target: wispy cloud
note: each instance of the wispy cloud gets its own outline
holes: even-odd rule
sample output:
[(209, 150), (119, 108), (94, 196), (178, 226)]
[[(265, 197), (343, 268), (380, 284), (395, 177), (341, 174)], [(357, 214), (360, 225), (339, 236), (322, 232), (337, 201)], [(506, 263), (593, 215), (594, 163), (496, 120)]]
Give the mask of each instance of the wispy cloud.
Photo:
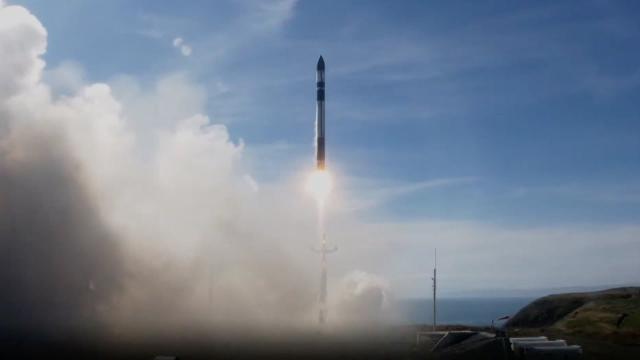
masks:
[(186, 43), (185, 43), (184, 39), (180, 37), (175, 37), (177, 38), (174, 38), (172, 43), (174, 48), (180, 49), (179, 50), (182, 55), (187, 57), (191, 55), (192, 51), (192, 50), (191, 46)]
[(278, 29), (286, 22), (292, 18), (297, 1), (298, 0), (277, 0), (273, 1), (248, 1), (244, 3), (247, 9), (247, 14), (245, 18), (246, 24), (255, 31), (269, 31)]
[[(638, 269), (637, 260), (637, 239), (640, 234), (640, 228), (636, 226), (581, 225), (577, 226), (565, 225), (550, 227), (510, 227), (466, 221), (437, 221), (426, 219), (414, 221), (392, 221), (377, 223), (335, 224), (330, 234), (332, 241), (340, 243), (343, 251), (341, 256), (355, 258), (343, 258), (337, 268), (356, 264), (359, 268), (388, 275), (393, 289), (404, 296), (423, 296), (429, 293), (429, 283), (426, 278), (433, 267), (433, 248), (438, 247), (438, 264), (443, 293), (450, 293), (464, 289), (470, 291), (485, 288), (532, 288), (603, 284), (612, 284), (635, 281)], [(367, 253), (367, 259), (355, 259), (356, 254)]]
[(141, 36), (154, 40), (162, 42), (169, 41), (173, 47), (179, 51), (179, 53), (186, 57), (190, 56), (193, 50), (192, 45), (185, 40), (183, 36), (177, 36), (174, 34), (191, 29), (195, 26), (192, 20), (175, 17), (164, 16), (153, 14), (145, 14), (140, 16), (141, 28), (136, 30), (135, 33)]
[(352, 212), (364, 210), (381, 206), (397, 198), (425, 191), (430, 191), (451, 186), (466, 185), (474, 183), (480, 180), (478, 177), (455, 177), (453, 178), (443, 178), (414, 182), (405, 182), (387, 183), (362, 179), (350, 179), (346, 185), (353, 190), (351, 193), (361, 194), (348, 199), (344, 199), (345, 203), (340, 206), (342, 211)]
[(551, 186), (530, 186), (520, 187), (510, 192), (511, 196), (516, 197), (539, 196), (544, 195), (558, 199), (570, 199), (584, 202), (618, 204), (640, 204), (640, 187), (635, 184), (624, 184), (620, 183), (614, 184), (590, 185), (572, 183), (568, 184)]
[(217, 31), (199, 40), (202, 48), (210, 49), (207, 57), (202, 59), (203, 63), (210, 64), (232, 59), (238, 53), (248, 49), (258, 41), (263, 41), (277, 35), (285, 24), (294, 16), (297, 0), (276, 0), (272, 1), (243, 1), (239, 2), (241, 10), (238, 15), (224, 25), (219, 27)]

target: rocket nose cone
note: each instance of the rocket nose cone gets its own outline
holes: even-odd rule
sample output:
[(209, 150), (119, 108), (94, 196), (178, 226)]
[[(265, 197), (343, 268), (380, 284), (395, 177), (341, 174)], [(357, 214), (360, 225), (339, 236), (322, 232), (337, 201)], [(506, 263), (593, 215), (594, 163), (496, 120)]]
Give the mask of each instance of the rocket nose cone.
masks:
[(320, 57), (317, 64), (317, 69), (318, 71), (326, 69), (325, 68), (325, 64), (322, 56), (320, 56)]

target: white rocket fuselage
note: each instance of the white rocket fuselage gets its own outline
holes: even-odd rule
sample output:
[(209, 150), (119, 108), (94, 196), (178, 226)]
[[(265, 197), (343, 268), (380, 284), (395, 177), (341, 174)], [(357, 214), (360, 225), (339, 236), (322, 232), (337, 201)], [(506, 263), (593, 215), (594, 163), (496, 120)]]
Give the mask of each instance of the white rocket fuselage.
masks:
[(317, 94), (316, 117), (316, 150), (317, 170), (324, 170), (325, 166), (325, 65), (322, 56), (318, 59), (316, 76)]

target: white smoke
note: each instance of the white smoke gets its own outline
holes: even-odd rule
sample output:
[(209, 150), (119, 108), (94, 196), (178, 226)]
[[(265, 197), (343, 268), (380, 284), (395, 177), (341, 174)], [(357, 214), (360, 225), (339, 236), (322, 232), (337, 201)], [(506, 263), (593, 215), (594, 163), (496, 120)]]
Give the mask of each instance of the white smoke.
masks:
[[(299, 211), (295, 202), (278, 201), (279, 195), (260, 186), (242, 167), (243, 142), (231, 140), (225, 126), (213, 124), (208, 117), (198, 112), (203, 108), (201, 90), (182, 75), (170, 75), (160, 80), (154, 90), (142, 89), (133, 78), (115, 78), (116, 95), (109, 84), (85, 84), (76, 78), (70, 83), (59, 82), (65, 71), (52, 73), (64, 91), (57, 91), (42, 80), (47, 33), (38, 20), (21, 6), (0, 7), (0, 123), (0, 213), (3, 219), (0, 236), (5, 262), (17, 268), (2, 277), (9, 285), (0, 297), (0, 311), (37, 314), (41, 329), (65, 323), (101, 324), (117, 331), (148, 329), (170, 324), (233, 325), (307, 325), (315, 303), (315, 269), (304, 265), (309, 250), (299, 242), (313, 232), (313, 211)], [(57, 294), (53, 301), (38, 300), (38, 289)], [(19, 313), (11, 321), (21, 326), (31, 326)]]
[(1, 11), (0, 16), (0, 50), (3, 54), (0, 58), (0, 94), (0, 99), (7, 99), (12, 95), (29, 89), (37, 85), (41, 72), (44, 67), (44, 62), (40, 57), (46, 50), (46, 31), (36, 18), (31, 15), (26, 9), (16, 6), (3, 6)]
[(340, 283), (334, 307), (336, 309), (338, 321), (348, 325), (361, 324), (372, 324), (385, 322), (390, 320), (393, 315), (392, 300), (389, 283), (382, 277), (362, 271), (352, 271), (344, 276)]
[(53, 93), (69, 95), (78, 92), (86, 83), (86, 75), (83, 67), (79, 63), (72, 61), (65, 61), (54, 68), (50, 69), (45, 69), (43, 76), (43, 80), (50, 86)]

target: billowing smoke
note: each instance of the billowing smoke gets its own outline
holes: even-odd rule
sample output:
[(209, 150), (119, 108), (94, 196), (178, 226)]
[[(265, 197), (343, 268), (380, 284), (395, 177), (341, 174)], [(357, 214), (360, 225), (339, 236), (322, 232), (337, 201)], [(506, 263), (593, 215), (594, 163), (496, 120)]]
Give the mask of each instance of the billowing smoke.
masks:
[[(317, 292), (316, 267), (308, 267), (309, 245), (300, 239), (314, 237), (314, 211), (300, 211), (295, 202), (283, 202), (277, 190), (259, 189), (242, 165), (243, 143), (232, 141), (224, 125), (214, 125), (200, 112), (198, 88), (194, 88), (196, 103), (183, 109), (166, 90), (168, 81), (177, 89), (187, 81), (184, 75), (174, 74), (160, 80), (155, 88), (147, 91), (130, 78), (117, 79), (118, 89), (106, 84), (85, 84), (63, 96), (42, 80), (47, 33), (38, 20), (21, 6), (0, 6), (0, 200), (0, 253), (1, 273), (0, 310), (3, 328), (48, 331), (95, 329), (124, 333), (174, 326), (302, 326), (312, 322)], [(152, 124), (157, 113), (159, 124)]]
[(81, 179), (80, 171), (75, 162), (69, 158), (66, 147), (51, 134), (41, 130), (12, 127), (10, 133), (3, 136), (0, 149), (0, 262), (3, 268), (0, 274), (3, 290), (0, 299), (0, 311), (3, 315), (3, 323), (7, 325), (46, 330), (68, 326), (72, 327), (96, 321), (104, 305), (123, 288), (123, 267), (121, 251), (112, 233), (101, 220), (100, 214)]
[(368, 324), (366, 325), (378, 324), (392, 320), (394, 316), (392, 306), (392, 300), (388, 284), (386, 280), (378, 276), (361, 271), (353, 271), (345, 276), (342, 280), (340, 285), (335, 307), (339, 321), (350, 326)]

